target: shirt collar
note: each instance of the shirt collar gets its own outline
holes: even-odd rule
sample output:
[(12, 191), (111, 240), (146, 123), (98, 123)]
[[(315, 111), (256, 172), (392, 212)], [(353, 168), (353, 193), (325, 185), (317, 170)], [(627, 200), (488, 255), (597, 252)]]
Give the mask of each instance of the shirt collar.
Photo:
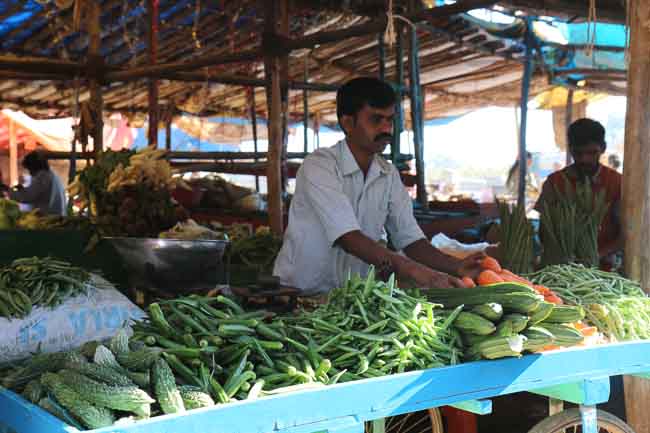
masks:
[[(348, 145), (346, 140), (341, 140), (338, 144), (340, 151), (340, 161), (343, 175), (346, 176), (361, 170)], [(368, 173), (368, 177), (371, 177), (371, 175), (374, 171), (378, 170), (380, 174), (384, 175), (389, 173), (389, 164), (381, 157), (375, 154)]]

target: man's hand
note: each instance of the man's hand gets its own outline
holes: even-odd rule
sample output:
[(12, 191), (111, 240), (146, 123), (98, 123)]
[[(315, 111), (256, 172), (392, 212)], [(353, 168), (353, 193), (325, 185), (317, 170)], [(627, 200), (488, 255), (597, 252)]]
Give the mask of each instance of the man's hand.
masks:
[(459, 261), (459, 265), (456, 271), (456, 274), (461, 277), (468, 277), (474, 280), (476, 279), (482, 270), (481, 265), (482, 260), (486, 258), (486, 254), (482, 252), (478, 252), (467, 257)]
[(413, 280), (419, 288), (427, 289), (430, 288), (450, 288), (454, 287), (461, 288), (465, 287), (461, 280), (448, 274), (436, 271), (433, 270), (425, 266), (415, 262), (412, 262), (405, 266), (401, 273), (403, 275)]

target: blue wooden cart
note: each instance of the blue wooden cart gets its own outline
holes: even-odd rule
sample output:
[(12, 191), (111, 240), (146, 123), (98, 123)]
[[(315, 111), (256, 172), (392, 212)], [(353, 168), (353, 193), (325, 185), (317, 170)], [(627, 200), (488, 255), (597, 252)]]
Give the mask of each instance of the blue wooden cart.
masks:
[[(526, 391), (578, 404), (583, 433), (594, 433), (598, 432), (596, 405), (609, 399), (609, 376), (625, 374), (646, 376), (650, 369), (650, 342), (631, 342), (584, 348), (577, 348), (515, 358), (476, 362), (422, 371), (412, 372), (278, 395), (191, 411), (185, 414), (160, 416), (126, 426), (97, 429), (95, 433), (363, 433), (365, 422), (373, 421), (374, 433), (383, 432), (383, 418), (445, 405), (450, 405), (480, 414), (491, 413), (491, 397)], [(61, 433), (78, 431), (11, 392), (0, 390), (0, 430), (18, 433)], [(610, 430), (621, 432), (632, 431), (621, 428)]]

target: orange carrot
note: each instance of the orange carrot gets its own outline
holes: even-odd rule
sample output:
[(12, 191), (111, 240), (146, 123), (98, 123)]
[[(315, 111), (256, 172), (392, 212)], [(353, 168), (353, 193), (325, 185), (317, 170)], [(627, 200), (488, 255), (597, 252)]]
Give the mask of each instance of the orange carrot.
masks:
[(507, 282), (513, 282), (523, 284), (532, 287), (532, 283), (526, 279), (515, 274), (508, 270), (504, 269), (499, 273), (499, 276)]
[(597, 327), (593, 326), (585, 326), (579, 330), (581, 332), (583, 336), (587, 337), (596, 335), (598, 331)]
[(542, 285), (533, 285), (533, 287), (539, 294), (544, 295), (548, 295), (552, 294), (552, 291), (548, 288)]
[(486, 285), (498, 283), (503, 283), (504, 281), (497, 273), (491, 270), (484, 270), (478, 275), (477, 281), (479, 285)]
[(544, 297), (545, 301), (553, 303), (559, 305), (563, 304), (563, 300), (554, 293), (552, 291), (550, 294), (544, 295)]
[(502, 269), (498, 261), (495, 259), (489, 256), (487, 256), (482, 260), (481, 264), (481, 268), (486, 270), (490, 270), (493, 271), (498, 274), (502, 271)]
[(476, 287), (476, 285), (474, 281), (469, 277), (466, 276), (462, 278), (462, 281), (465, 286), (465, 287), (470, 288)]

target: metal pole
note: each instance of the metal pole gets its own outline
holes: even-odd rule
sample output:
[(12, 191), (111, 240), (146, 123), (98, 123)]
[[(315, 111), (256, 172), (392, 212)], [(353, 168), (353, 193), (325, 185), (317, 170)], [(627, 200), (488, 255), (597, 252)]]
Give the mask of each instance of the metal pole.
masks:
[(424, 155), (423, 150), (423, 124), (422, 99), (420, 82), (419, 57), (419, 46), (417, 32), (416, 28), (409, 28), (410, 37), (409, 52), (409, 72), (410, 98), (411, 118), (416, 165), (417, 193), (417, 199), (419, 203), (425, 207), (427, 206), (427, 197), (425, 181)]
[(527, 166), (526, 147), (527, 111), (527, 106), (529, 97), (530, 85), (533, 69), (533, 63), (532, 22), (530, 18), (527, 18), (526, 23), (525, 43), (526, 49), (526, 54), (522, 82), (520, 106), (521, 114), (519, 137), (519, 173), (518, 196), (518, 204), (525, 207), (526, 177)]
[[(303, 130), (304, 148), (304, 152), (307, 153), (308, 151), (308, 131), (309, 119), (308, 96), (308, 92), (305, 88), (303, 91)], [(308, 56), (305, 57), (304, 78), (305, 82), (309, 81), (308, 80)]]
[[(259, 162), (258, 161), (258, 147), (257, 124), (256, 116), (255, 99), (255, 89), (250, 87), (249, 92), (249, 100), (252, 131), (255, 157), (254, 158), (255, 163)], [(255, 183), (256, 191), (259, 192), (259, 177), (257, 174), (255, 177)]]
[[(568, 89), (567, 99), (565, 113), (565, 134), (568, 134), (568, 129), (572, 122), (573, 118), (573, 107), (574, 89)], [(566, 145), (566, 160), (565, 165), (568, 166), (572, 163), (572, 158), (569, 147), (568, 139), (565, 135)]]
[(402, 95), (402, 91), (404, 80), (403, 44), (402, 38), (403, 32), (403, 27), (399, 23), (396, 27), (397, 32), (396, 49), (396, 82), (397, 88), (396, 90), (397, 100), (394, 119), (394, 137), (391, 146), (391, 159), (393, 164), (397, 164), (400, 153), (400, 135), (403, 129), (403, 118)]

